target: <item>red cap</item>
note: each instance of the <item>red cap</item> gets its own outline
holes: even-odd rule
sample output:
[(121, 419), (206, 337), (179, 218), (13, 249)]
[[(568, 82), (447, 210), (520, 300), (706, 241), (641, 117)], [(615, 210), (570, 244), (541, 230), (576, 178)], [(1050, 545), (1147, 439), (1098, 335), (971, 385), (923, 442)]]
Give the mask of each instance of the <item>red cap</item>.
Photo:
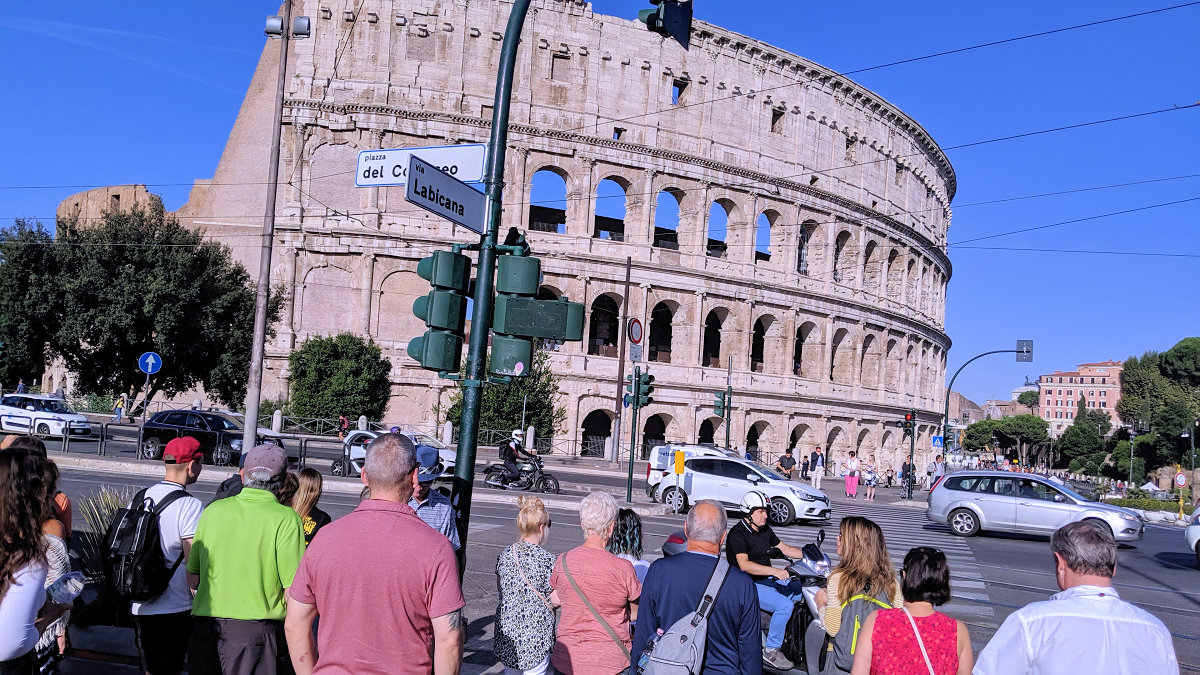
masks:
[(163, 454), (164, 460), (168, 463), (181, 464), (200, 459), (204, 456), (200, 448), (200, 444), (197, 439), (187, 436), (183, 436), (171, 440), (167, 443)]

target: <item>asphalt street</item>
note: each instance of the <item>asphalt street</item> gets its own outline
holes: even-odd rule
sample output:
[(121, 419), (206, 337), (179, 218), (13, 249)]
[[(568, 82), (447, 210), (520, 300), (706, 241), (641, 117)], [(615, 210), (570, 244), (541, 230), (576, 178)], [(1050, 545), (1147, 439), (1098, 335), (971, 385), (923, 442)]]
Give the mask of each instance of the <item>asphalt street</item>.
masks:
[[(923, 499), (911, 505), (896, 502), (896, 491), (884, 491), (876, 503), (846, 500), (832, 493), (835, 519), (821, 524), (799, 524), (776, 529), (782, 539), (797, 546), (812, 541), (822, 526), (830, 536), (824, 549), (833, 556), (833, 535), (840, 517), (856, 514), (874, 519), (884, 529), (893, 563), (898, 567), (909, 547), (932, 545), (946, 553), (951, 563), (953, 598), (942, 610), (968, 624), (976, 651), (984, 646), (1003, 620), (1014, 610), (1030, 602), (1044, 600), (1057, 591), (1047, 537), (985, 535), (965, 539), (953, 535), (947, 527), (926, 521)], [(1159, 617), (1173, 634), (1178, 657), (1184, 672), (1200, 672), (1200, 593), (1195, 591), (1200, 574), (1194, 555), (1188, 552), (1180, 529), (1149, 524), (1144, 541), (1121, 547), (1114, 586), (1121, 596)], [(479, 503), (473, 506), (464, 582), (469, 628), (466, 660), (471, 672), (500, 672), (491, 654), (492, 620), (497, 598), (494, 564), (497, 554), (516, 539), (514, 505)], [(131, 491), (153, 482), (153, 477), (65, 468), (60, 488), (76, 500), (106, 485)], [(577, 512), (551, 506), (553, 526), (546, 548), (557, 555), (582, 542)], [(682, 527), (683, 515), (643, 516), (645, 557), (657, 560), (664, 539)], [(589, 467), (573, 467), (560, 472), (565, 485), (577, 480), (581, 487), (623, 491), (625, 480), (610, 474), (589, 476), (575, 472)], [(358, 500), (352, 494), (326, 493), (319, 505), (336, 518), (351, 511)], [(203, 479), (190, 490), (207, 502), (215, 491), (216, 481)], [(565, 494), (581, 496), (585, 490), (564, 490)], [(635, 490), (645, 485), (640, 477), (635, 477)]]

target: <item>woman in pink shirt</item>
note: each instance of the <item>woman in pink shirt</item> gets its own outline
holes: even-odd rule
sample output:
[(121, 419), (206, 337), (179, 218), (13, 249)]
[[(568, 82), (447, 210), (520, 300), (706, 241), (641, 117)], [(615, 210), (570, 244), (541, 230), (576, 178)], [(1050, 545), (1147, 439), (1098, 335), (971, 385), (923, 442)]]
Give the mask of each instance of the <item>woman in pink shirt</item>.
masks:
[(585, 539), (583, 544), (559, 556), (551, 576), (551, 602), (561, 605), (561, 614), (551, 658), (552, 665), (561, 675), (611, 675), (628, 670), (630, 665), (630, 626), (636, 615), (641, 588), (631, 564), (606, 550), (606, 545), (613, 532), (618, 506), (611, 494), (595, 491), (583, 499), (580, 510), (580, 520)]

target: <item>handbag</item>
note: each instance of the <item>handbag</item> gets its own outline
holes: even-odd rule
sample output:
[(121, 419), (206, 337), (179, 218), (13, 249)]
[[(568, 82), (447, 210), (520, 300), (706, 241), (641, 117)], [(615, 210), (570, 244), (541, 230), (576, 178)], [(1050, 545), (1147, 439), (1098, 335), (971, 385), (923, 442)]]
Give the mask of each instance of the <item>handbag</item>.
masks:
[(904, 606), (903, 610), (916, 636), (918, 645), (920, 649), (930, 675), (936, 675), (930, 660), (925, 646), (914, 619), (908, 609)]
[(539, 598), (553, 617), (555, 609), (552, 603), (530, 582), (523, 569), (523, 565), (519, 556), (519, 543), (513, 545), (513, 555), (519, 573), (527, 587)]
[(630, 651), (620, 639), (612, 628), (593, 606), (582, 591), (574, 579), (568, 568), (566, 554), (563, 554), (562, 561), (564, 573), (572, 587), (588, 609), (622, 651), (627, 661), (630, 657)]

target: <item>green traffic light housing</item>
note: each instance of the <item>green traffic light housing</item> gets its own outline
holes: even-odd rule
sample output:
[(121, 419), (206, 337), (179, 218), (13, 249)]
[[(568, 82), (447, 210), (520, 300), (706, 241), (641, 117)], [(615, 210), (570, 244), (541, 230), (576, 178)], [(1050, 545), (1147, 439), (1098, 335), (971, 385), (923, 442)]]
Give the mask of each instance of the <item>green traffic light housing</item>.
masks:
[(726, 399), (726, 391), (719, 391), (715, 393), (714, 406), (714, 413), (716, 416), (724, 418), (727, 404)]
[(648, 0), (657, 7), (650, 9), (640, 10), (638, 18), (651, 31), (661, 35), (674, 38), (686, 51), (690, 46), (690, 33), (693, 13), (691, 0)]
[(458, 372), (461, 359), (470, 282), (471, 260), (467, 256), (450, 251), (435, 251), (432, 255), (418, 262), (417, 275), (429, 281), (433, 288), (427, 295), (419, 298), (413, 304), (414, 315), (423, 320), (429, 329), (421, 336), (410, 340), (407, 350), (409, 356), (420, 362), (423, 368), (443, 372)]
[(653, 384), (655, 377), (647, 373), (642, 373), (637, 400), (638, 402), (638, 407), (645, 407), (650, 405), (655, 401), (651, 396), (654, 389)]

